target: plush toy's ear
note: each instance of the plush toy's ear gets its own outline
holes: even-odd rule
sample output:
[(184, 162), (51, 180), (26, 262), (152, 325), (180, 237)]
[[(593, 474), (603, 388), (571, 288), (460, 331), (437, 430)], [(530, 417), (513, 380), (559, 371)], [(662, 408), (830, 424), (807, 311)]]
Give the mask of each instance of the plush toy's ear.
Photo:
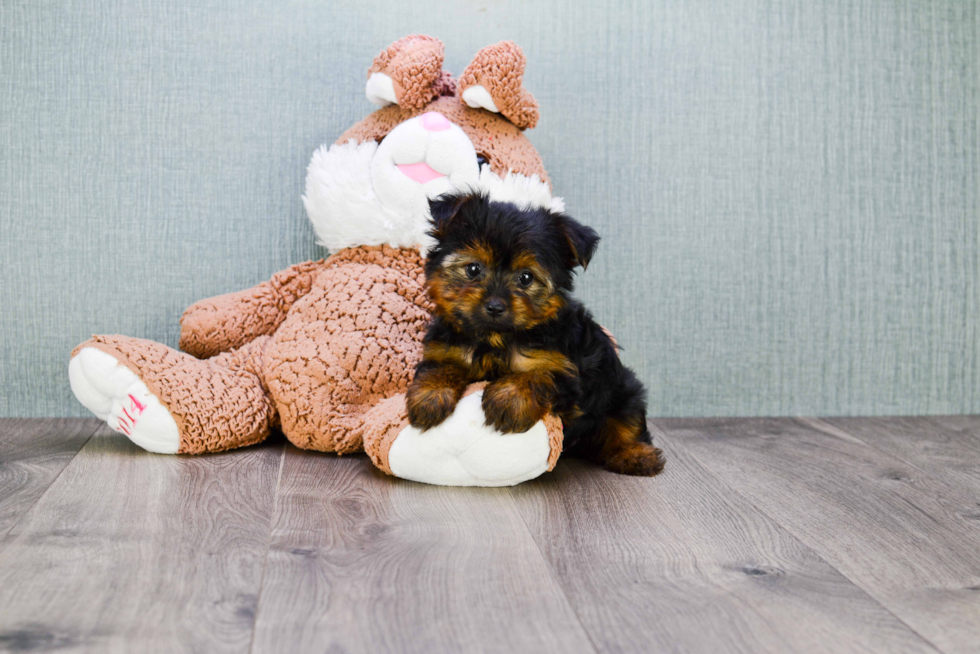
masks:
[(562, 214), (561, 218), (562, 230), (571, 249), (573, 265), (579, 265), (585, 270), (593, 257), (597, 248), (600, 238), (596, 231), (590, 227), (584, 225), (569, 216)]
[(421, 109), (439, 95), (451, 95), (455, 89), (455, 81), (448, 72), (442, 70), (444, 47), (440, 41), (432, 37), (421, 35), (411, 35), (398, 40), (377, 56), (368, 72), (368, 78), (365, 90), (368, 100), (383, 107), (392, 104), (407, 108)]
[(520, 47), (510, 41), (503, 41), (479, 51), (460, 78), (459, 83), (460, 98), (472, 108), (483, 108), (495, 113), (500, 113), (521, 130), (535, 127), (539, 118), (538, 102), (521, 84), (527, 61)]

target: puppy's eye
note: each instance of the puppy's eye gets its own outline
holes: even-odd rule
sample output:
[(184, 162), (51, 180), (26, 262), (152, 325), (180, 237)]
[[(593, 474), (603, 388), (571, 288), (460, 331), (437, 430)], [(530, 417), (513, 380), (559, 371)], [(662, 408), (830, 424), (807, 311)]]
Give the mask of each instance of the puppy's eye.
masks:
[(465, 271), (467, 276), (471, 279), (475, 279), (481, 275), (482, 271), (482, 266), (478, 263), (470, 263), (465, 266)]
[(488, 163), (488, 162), (487, 158), (483, 155), (478, 153), (476, 156), (477, 164), (478, 162), (478, 167), (482, 169), (482, 166)]
[(531, 272), (527, 271), (524, 271), (520, 273), (518, 280), (521, 286), (525, 288), (529, 286), (533, 283), (535, 278)]

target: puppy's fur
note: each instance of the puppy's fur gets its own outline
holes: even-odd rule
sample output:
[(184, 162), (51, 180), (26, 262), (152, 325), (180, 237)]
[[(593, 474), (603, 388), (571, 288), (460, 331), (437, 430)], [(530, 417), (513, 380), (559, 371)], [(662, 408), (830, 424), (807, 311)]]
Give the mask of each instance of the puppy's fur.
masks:
[(512, 204), (493, 202), (483, 195), (450, 194), (431, 202), (435, 246), (429, 253), (425, 268), (429, 296), (435, 305), (434, 316), (425, 339), (424, 353), (406, 397), (410, 422), (423, 431), (440, 423), (451, 413), (469, 382), (488, 380), (483, 396), (483, 407), (488, 424), (503, 432), (524, 432), (551, 410), (563, 420), (565, 452), (586, 457), (618, 473), (652, 476), (663, 470), (662, 452), (652, 446), (645, 418), (645, 390), (632, 371), (621, 364), (613, 341), (581, 304), (571, 297), (574, 267), (586, 268), (600, 240), (596, 232), (565, 215), (544, 209), (521, 209)]

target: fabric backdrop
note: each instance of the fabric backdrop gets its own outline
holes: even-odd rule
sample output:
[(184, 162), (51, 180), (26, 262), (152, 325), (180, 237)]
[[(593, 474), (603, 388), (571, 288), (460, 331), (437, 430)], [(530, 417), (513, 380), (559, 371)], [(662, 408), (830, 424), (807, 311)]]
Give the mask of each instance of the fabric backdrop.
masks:
[(322, 256), (300, 201), (309, 154), (372, 110), (362, 91), (370, 60), (395, 38), (419, 31), (446, 43), (446, 67), (458, 75), (479, 48), (506, 38), (521, 44), (529, 60), (525, 82), (543, 107), (539, 127), (530, 133), (571, 213), (603, 235), (597, 258), (580, 280), (579, 295), (626, 348), (623, 356), (649, 386), (651, 414), (665, 416), (791, 414), (891, 414), (980, 412), (980, 228), (978, 129), (980, 122), (980, 19), (975, 1), (794, 0), (598, 2), (542, 1), (393, 2), (101, 0), (2, 0), (0, 9), (0, 416), (86, 415), (66, 383), (69, 351), (92, 333), (123, 333), (176, 345), (180, 312), (195, 300), (253, 285), (294, 262)]

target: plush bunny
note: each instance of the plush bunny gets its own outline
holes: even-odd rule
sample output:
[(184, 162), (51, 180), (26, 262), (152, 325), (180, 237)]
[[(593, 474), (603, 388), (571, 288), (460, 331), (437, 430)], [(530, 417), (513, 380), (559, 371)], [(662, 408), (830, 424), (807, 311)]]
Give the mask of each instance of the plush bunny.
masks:
[(418, 35), (402, 38), (378, 55), (368, 72), (367, 98), (383, 107), (346, 131), (334, 145), (316, 150), (309, 165), (303, 201), (320, 242), (334, 253), (329, 259), (296, 264), (254, 288), (201, 301), (188, 308), (181, 319), (180, 352), (155, 342), (117, 335), (94, 336), (74, 349), (68, 373), (78, 401), (142, 448), (153, 452), (193, 454), (226, 450), (261, 442), (277, 427), (299, 448), (343, 454), (365, 450), (378, 468), (396, 476), (435, 484), (496, 486), (517, 484), (553, 468), (561, 449), (561, 422), (551, 415), (523, 434), (501, 434), (484, 425), (480, 385), (471, 386), (451, 417), (437, 427), (421, 433), (407, 423), (404, 394), (420, 356), (430, 308), (424, 289), (422, 265), (429, 242), (429, 199), (456, 188), (483, 190), (495, 199), (562, 210), (562, 201), (553, 195), (539, 155), (522, 132), (538, 122), (538, 105), (521, 84), (526, 60), (519, 47), (508, 41), (481, 50), (458, 81), (443, 69), (443, 44), (432, 37)]

